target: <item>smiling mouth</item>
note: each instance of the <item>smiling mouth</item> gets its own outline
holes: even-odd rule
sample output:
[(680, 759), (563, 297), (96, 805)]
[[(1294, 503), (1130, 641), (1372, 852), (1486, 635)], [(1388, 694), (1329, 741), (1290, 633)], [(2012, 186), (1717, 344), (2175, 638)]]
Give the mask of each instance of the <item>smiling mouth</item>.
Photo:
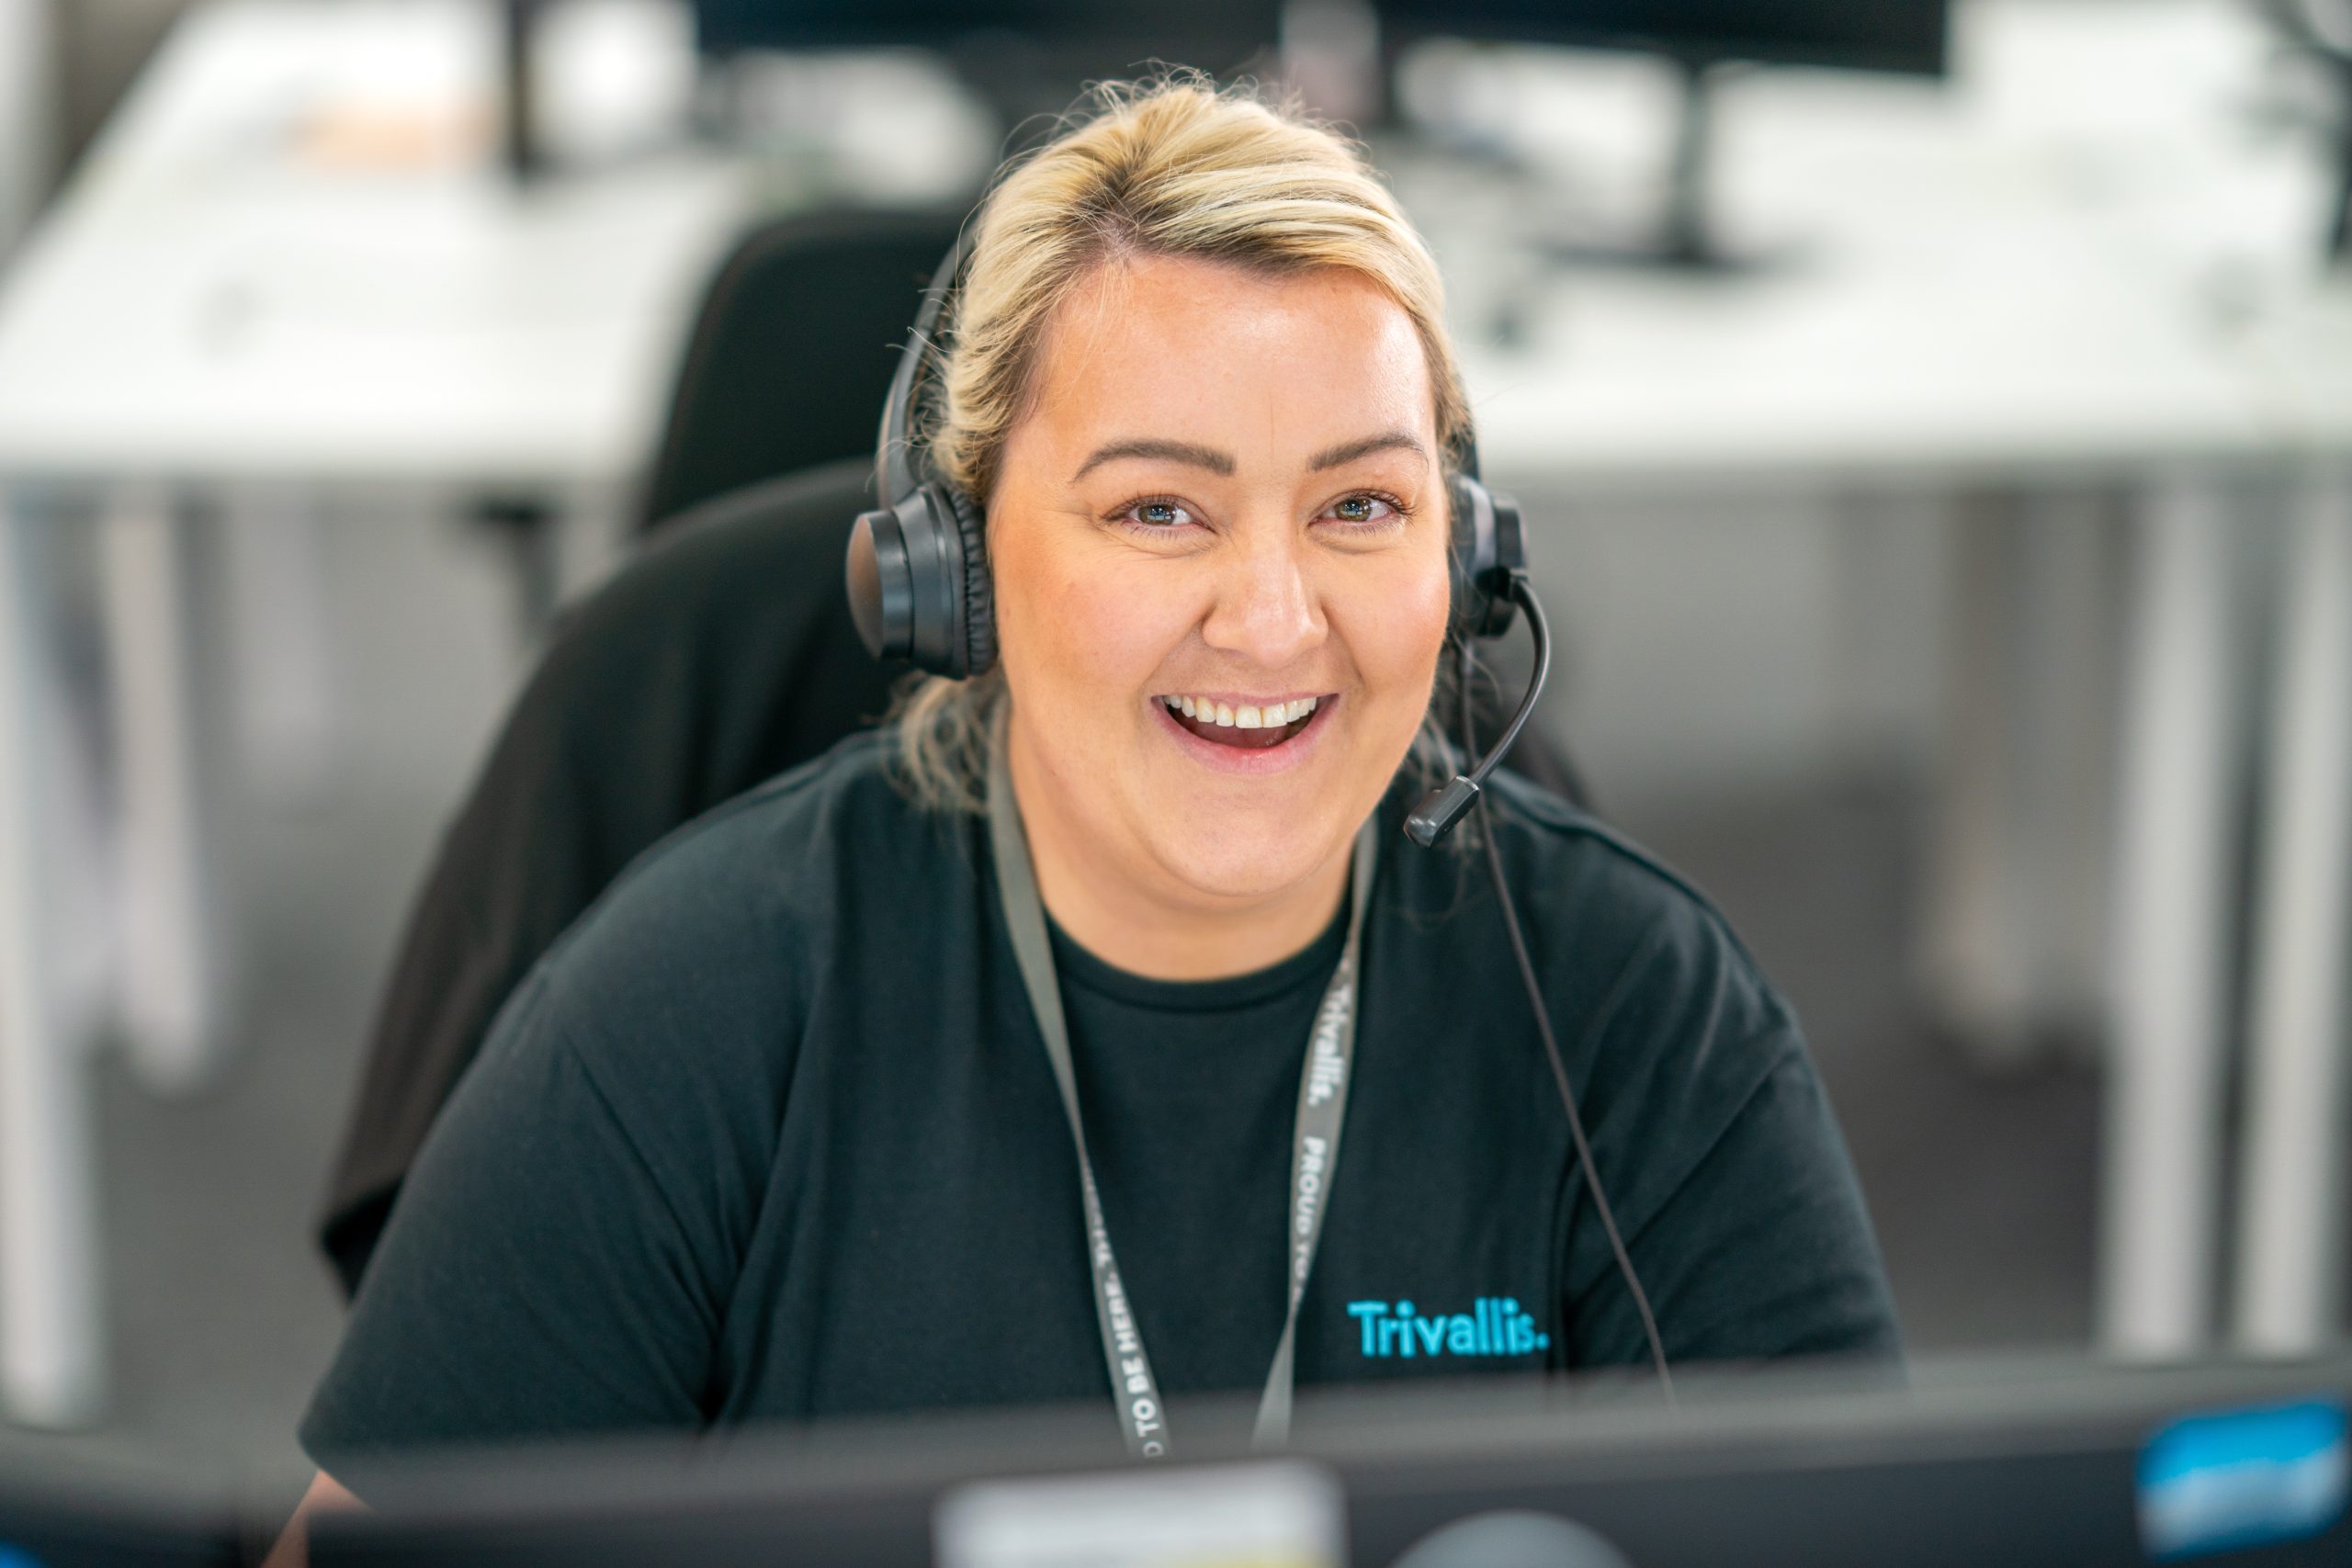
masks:
[(1206, 741), (1237, 749), (1263, 750), (1278, 746), (1307, 728), (1321, 699), (1310, 697), (1260, 705), (1238, 705), (1187, 696), (1159, 697), (1174, 722)]

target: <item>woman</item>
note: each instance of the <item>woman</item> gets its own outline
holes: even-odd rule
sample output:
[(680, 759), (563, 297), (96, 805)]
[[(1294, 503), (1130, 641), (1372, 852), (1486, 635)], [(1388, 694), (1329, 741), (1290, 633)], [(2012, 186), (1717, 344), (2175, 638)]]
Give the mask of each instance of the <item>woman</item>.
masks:
[[(972, 231), (928, 443), (932, 468), (983, 506), (1001, 660), (985, 677), (925, 684), (895, 722), (704, 819), (648, 857), (571, 931), (513, 1002), (419, 1157), (301, 1434), (322, 1478), (410, 1444), (1107, 1396), (1144, 1452), (1182, 1423), (1130, 1397), (1139, 1360), (1159, 1393), (1260, 1389), (1281, 1341), (1298, 1383), (1646, 1362), (1647, 1331), (1585, 1184), (1495, 901), (1472, 856), (1401, 839), (1449, 625), (1446, 482), (1470, 435), (1430, 256), (1350, 144), (1251, 99), (1182, 80), (1104, 94), (1102, 110), (1001, 177)], [(1671, 1360), (1894, 1350), (1892, 1308), (1847, 1158), (1790, 1012), (1712, 909), (1654, 861), (1554, 798), (1499, 775), (1480, 823), (1500, 852), (1607, 1193)], [(1306, 1043), (1349, 944), (1361, 982), (1342, 1142), (1314, 1180), (1321, 1235), (1293, 1311), (1290, 1219)], [(1102, 1298), (1073, 1137), (1042, 1029), (1062, 1016), (1114, 1294)], [(1015, 934), (1032, 874), (1051, 985), (1035, 998)]]

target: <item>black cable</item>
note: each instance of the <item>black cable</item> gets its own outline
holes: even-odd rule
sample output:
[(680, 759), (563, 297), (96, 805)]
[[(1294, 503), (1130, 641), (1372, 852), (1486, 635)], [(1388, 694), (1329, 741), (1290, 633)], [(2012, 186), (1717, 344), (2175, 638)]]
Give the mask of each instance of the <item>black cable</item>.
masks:
[[(1673, 1382), (1655, 1314), (1624, 1243), (1599, 1173), (1542, 991), (1510, 893), (1491, 822), (1485, 819), (1483, 792), (1478, 802), (1481, 817), (1478, 830), (1490, 879), (1498, 897), (1510, 943), (1529, 998), (1582, 1169), (1618, 1268), (1628, 1287), (1645, 1336), (1652, 1364), (1668, 1405), (1675, 1404)], [(1478, 756), (1472, 694), (1476, 658), (1472, 637), (1464, 637), (1460, 646), (1460, 694), (1462, 737), (1467, 757)], [(1513, 596), (1528, 615), (1540, 661), (1548, 658), (1548, 626), (1523, 577), (1513, 573)]]
[(1474, 716), (1469, 705), (1471, 674), (1475, 662), (1474, 638), (1464, 635), (1461, 641), (1463, 660), (1463, 735), (1467, 750), (1464, 761), (1476, 763), (1465, 778), (1473, 786), (1483, 786), (1487, 776), (1512, 747), (1532, 716), (1537, 696), (1548, 678), (1552, 653), (1548, 627), (1524, 575), (1514, 570), (1510, 578), (1512, 597), (1529, 608), (1535, 662), (1526, 693), (1511, 716), (1499, 741), (1483, 760), (1476, 744)]
[[(1480, 760), (1468, 707), (1469, 664), (1464, 664), (1463, 713), (1464, 734), (1468, 749), (1463, 761), (1469, 773), (1456, 774), (1448, 784), (1426, 795), (1408, 814), (1403, 828), (1407, 836), (1424, 848), (1432, 847), (1451, 830), (1476, 801), (1487, 777), (1511, 748), (1530, 718), (1548, 674), (1550, 657), (1548, 629), (1538, 610), (1530, 621), (1535, 643), (1535, 666), (1527, 689), (1498, 744)], [(1532, 591), (1522, 572), (1510, 572), (1510, 595), (1523, 603), (1532, 600)], [(1459, 644), (1466, 660), (1471, 654), (1470, 635), (1465, 632)]]

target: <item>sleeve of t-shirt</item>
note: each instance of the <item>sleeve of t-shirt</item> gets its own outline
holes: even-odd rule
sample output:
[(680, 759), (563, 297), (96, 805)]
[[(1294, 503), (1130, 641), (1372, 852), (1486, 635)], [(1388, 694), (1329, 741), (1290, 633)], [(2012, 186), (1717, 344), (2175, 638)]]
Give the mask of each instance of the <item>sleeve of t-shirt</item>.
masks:
[(664, 1160), (624, 1118), (584, 1043), (586, 1027), (543, 969), (514, 998), (424, 1145), (348, 1320), (343, 1340), (299, 1430), (306, 1452), (343, 1481), (373, 1452), (443, 1444), (701, 1425), (724, 1274), (717, 1226), (658, 1175)]
[[(1591, 1146), (1631, 1259), (1656, 1316), (1668, 1361), (1737, 1361), (1809, 1356), (1899, 1357), (1899, 1334), (1875, 1236), (1843, 1137), (1792, 1011), (1717, 912), (1667, 872), (1621, 855), (1602, 881), (1612, 912), (1643, 909), (1645, 919), (1558, 926), (1553, 935), (1562, 973), (1581, 934), (1589, 992), (1601, 998), (1579, 1014), (1566, 1001)], [(1574, 1367), (1648, 1363), (1647, 1337), (1580, 1170), (1571, 1168), (1561, 1279), (1567, 1359)]]
[[(1769, 1063), (1731, 1117), (1656, 1207), (1620, 1215), (1630, 1256), (1655, 1314), (1669, 1362), (1742, 1361), (1807, 1356), (1899, 1357), (1901, 1342), (1878, 1248), (1845, 1145), (1822, 1086), (1793, 1031), (1737, 1045), (1733, 1055), (1764, 1055)], [(1571, 1360), (1579, 1365), (1647, 1363), (1647, 1342), (1631, 1294), (1597, 1225), (1587, 1225), (1581, 1280), (1570, 1279)]]

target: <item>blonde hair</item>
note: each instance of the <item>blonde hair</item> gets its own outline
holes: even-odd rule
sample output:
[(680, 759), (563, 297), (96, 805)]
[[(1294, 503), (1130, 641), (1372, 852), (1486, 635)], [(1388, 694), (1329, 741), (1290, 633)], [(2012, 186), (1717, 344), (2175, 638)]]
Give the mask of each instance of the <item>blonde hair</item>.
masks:
[[(964, 274), (942, 317), (951, 327), (938, 355), (929, 416), (915, 435), (934, 473), (986, 508), (1008, 435), (1037, 397), (1037, 358), (1055, 312), (1101, 265), (1136, 255), (1200, 257), (1274, 275), (1338, 266), (1377, 284), (1411, 319), (1427, 355), (1441, 454), (1449, 472), (1460, 468), (1471, 445), (1468, 406), (1444, 328), (1442, 283), (1435, 261), (1356, 143), (1247, 84), (1220, 90), (1198, 73), (1176, 73), (1139, 82), (1101, 84), (1053, 140), (1000, 171), (967, 236)], [(981, 810), (993, 712), (1004, 694), (1001, 668), (967, 681), (930, 675), (903, 691), (893, 714), (900, 773), (917, 800), (939, 809)], [(1426, 720), (1413, 754), (1430, 765), (1442, 747)]]

